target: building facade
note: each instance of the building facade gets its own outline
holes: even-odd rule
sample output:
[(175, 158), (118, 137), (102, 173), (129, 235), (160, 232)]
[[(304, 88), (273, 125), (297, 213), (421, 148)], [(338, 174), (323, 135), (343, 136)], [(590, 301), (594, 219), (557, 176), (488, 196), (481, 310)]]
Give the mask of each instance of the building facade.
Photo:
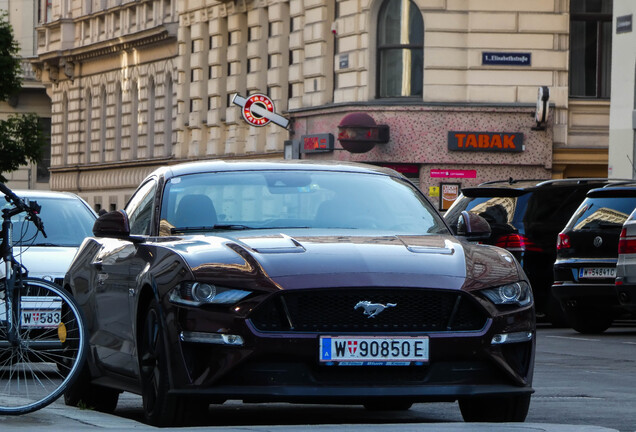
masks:
[[(283, 158), (286, 148), (301, 158), (350, 160), (394, 167), (413, 179), (442, 208), (444, 192), (490, 180), (516, 178), (603, 177), (607, 175), (612, 1), (589, 0), (254, 0), (53, 0), (45, 21), (38, 28), (38, 70), (52, 100), (51, 188), (78, 192), (96, 208), (119, 209), (144, 175), (158, 165), (205, 158)], [(273, 102), (276, 111), (291, 120), (287, 129), (271, 123), (261, 127), (249, 126), (233, 98), (237, 94), (243, 97), (261, 93)], [(537, 105), (548, 115), (540, 125), (536, 122)], [(549, 99), (538, 102), (539, 89), (549, 88)]]
[(34, 63), (52, 101), (51, 189), (77, 192), (97, 210), (121, 208), (139, 183), (151, 170), (174, 159), (175, 130), (174, 125), (176, 100), (175, 95), (178, 15), (175, 0), (139, 1), (66, 0), (44, 2), (48, 8), (37, 31), (38, 60)]
[(47, 138), (47, 147), (43, 150), (44, 155), (39, 164), (30, 164), (11, 173), (4, 173), (10, 187), (14, 189), (49, 189), (50, 143), (49, 132), (51, 128), (51, 101), (46, 92), (45, 87), (37, 78), (30, 63), (36, 56), (35, 27), (38, 23), (39, 0), (0, 0), (0, 11), (6, 12), (9, 22), (13, 28), (14, 38), (18, 42), (20, 49), (22, 76), (22, 89), (15, 97), (5, 102), (0, 102), (0, 118), (5, 119), (14, 114), (35, 113), (40, 119), (41, 126)]
[(612, 58), (612, 75), (609, 146), (609, 168), (610, 176), (617, 178), (636, 178), (636, 171), (634, 167), (636, 151), (636, 36), (633, 26), (633, 18), (636, 13), (636, 4), (628, 0), (614, 0), (614, 36)]

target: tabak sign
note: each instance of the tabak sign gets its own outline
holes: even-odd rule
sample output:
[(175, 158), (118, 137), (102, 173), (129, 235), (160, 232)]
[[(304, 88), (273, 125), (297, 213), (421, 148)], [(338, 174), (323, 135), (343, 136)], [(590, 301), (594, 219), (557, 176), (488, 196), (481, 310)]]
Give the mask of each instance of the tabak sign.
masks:
[(523, 139), (523, 133), (515, 132), (480, 132), (458, 131), (449, 131), (448, 136), (448, 149), (451, 151), (472, 151), (495, 152), (521, 152), (524, 150)]

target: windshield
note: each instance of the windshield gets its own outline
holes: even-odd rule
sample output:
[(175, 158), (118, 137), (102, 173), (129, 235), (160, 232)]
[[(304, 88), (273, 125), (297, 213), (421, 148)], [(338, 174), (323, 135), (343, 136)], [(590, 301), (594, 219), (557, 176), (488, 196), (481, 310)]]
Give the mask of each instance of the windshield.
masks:
[[(33, 223), (25, 220), (26, 213), (22, 213), (12, 217), (13, 229), (13, 240), (15, 246), (53, 246), (78, 247), (85, 237), (92, 235), (92, 229), (96, 218), (93, 212), (78, 199), (59, 197), (52, 198), (44, 197), (34, 197), (29, 199), (36, 202), (41, 206), (40, 217), (42, 219), (47, 237), (38, 232)], [(3, 208), (13, 206), (3, 199)]]
[(200, 230), (222, 230), (296, 228), (311, 228), (389, 230), (395, 233), (422, 234), (447, 232), (446, 226), (433, 208), (414, 187), (406, 182), (384, 175), (343, 172), (291, 171), (263, 171), (206, 173), (172, 178), (166, 184), (162, 204), (160, 228), (161, 236)]

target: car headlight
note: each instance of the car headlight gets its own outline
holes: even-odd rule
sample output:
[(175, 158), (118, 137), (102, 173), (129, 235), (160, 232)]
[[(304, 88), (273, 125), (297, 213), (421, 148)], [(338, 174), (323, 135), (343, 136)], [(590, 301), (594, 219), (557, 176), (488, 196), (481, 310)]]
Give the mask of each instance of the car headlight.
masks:
[(248, 296), (251, 293), (248, 291), (217, 286), (212, 284), (196, 282), (183, 282), (173, 289), (170, 295), (170, 301), (174, 303), (190, 306), (200, 306), (206, 304), (233, 304)]
[(525, 306), (529, 304), (533, 301), (532, 292), (529, 284), (523, 281), (513, 283), (482, 290), (481, 293), (496, 305), (512, 305)]

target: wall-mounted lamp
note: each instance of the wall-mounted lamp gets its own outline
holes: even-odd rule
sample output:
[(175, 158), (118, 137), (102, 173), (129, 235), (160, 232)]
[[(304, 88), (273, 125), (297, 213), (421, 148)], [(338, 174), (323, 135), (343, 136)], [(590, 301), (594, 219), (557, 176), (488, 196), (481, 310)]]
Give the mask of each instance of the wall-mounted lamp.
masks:
[(545, 86), (540, 86), (538, 90), (536, 109), (534, 115), (536, 123), (536, 127), (532, 127), (532, 130), (545, 130), (547, 126), (548, 115), (549, 111), (549, 102), (550, 94), (549, 87)]

